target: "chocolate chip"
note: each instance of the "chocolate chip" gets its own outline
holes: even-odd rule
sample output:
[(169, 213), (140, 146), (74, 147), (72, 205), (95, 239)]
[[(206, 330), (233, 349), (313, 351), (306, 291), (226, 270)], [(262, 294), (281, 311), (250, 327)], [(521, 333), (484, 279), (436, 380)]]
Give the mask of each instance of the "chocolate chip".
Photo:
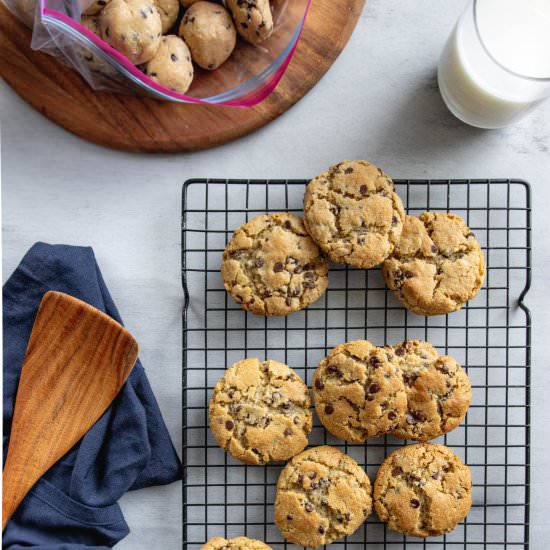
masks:
[(424, 414), (418, 411), (413, 411), (412, 414), (413, 418), (417, 421), (422, 422), (426, 420), (426, 418)]
[(294, 269), (294, 273), (297, 274), (298, 274), (302, 273), (303, 269), (303, 267), (299, 265), (296, 265)]
[(364, 195), (368, 192), (368, 188), (367, 185), (361, 185), (360, 189), (359, 190), (362, 195)]
[(397, 414), (396, 412), (392, 410), (393, 411), (389, 411), (388, 415), (387, 415), (390, 420), (395, 420), (397, 418)]
[(297, 425), (300, 423), (300, 420), (298, 416), (295, 416), (293, 419), (294, 424)]
[(419, 508), (420, 504), (420, 502), (416, 499), (411, 499), (410, 504), (412, 508)]
[(284, 227), (287, 229), (291, 229), (292, 227), (292, 225), (290, 221), (288, 220), (284, 223)]
[(261, 268), (264, 264), (263, 260), (261, 259), (257, 259), (256, 258), (255, 263), (256, 268)]
[(449, 370), (447, 366), (445, 365), (442, 367), (441, 367), (440, 371), (444, 374), (449, 374)]
[(311, 479), (315, 479), (317, 475), (318, 474), (314, 471), (310, 471), (312, 472), (309, 472), (308, 477)]
[(228, 391), (228, 395), (231, 399), (234, 396), (235, 392), (236, 391), (232, 388), (231, 387)]
[(440, 473), (436, 472), (431, 476), (434, 480), (438, 480), (439, 478), (439, 474)]
[(395, 354), (399, 356), (403, 356), (405, 354), (405, 350), (404, 346), (400, 346), (395, 349)]
[(319, 526), (318, 528), (318, 532), (321, 534), (324, 534), (325, 532), (325, 530), (323, 526)]
[(314, 280), (315, 278), (315, 273), (312, 271), (307, 271), (304, 275), (304, 279), (309, 280)]
[(370, 393), (376, 393), (380, 391), (380, 385), (376, 383), (374, 383), (370, 385), (369, 390)]
[(304, 478), (302, 474), (299, 474), (297, 480), (300, 485), (301, 483), (302, 485), (303, 481)]
[(291, 436), (293, 432), (292, 431), (290, 428), (286, 428), (284, 431), (284, 435), (288, 437), (289, 436)]
[(319, 379), (318, 378), (315, 382), (315, 387), (317, 390), (321, 390), (324, 389), (324, 385), (322, 381)]
[(311, 489), (316, 489), (318, 487), (318, 483), (314, 482), (311, 482), (310, 485)]
[(434, 244), (431, 245), (431, 250), (433, 253), (437, 253), (438, 251), (438, 247)]
[(141, 15), (145, 20), (148, 16), (145, 10), (141, 9), (140, 12)]
[(324, 410), (325, 414), (330, 415), (334, 412), (334, 407), (330, 404), (326, 404)]
[(287, 410), (291, 408), (291, 406), (290, 402), (284, 402), (285, 403), (282, 403), (281, 407), (283, 408), (281, 409)]
[(344, 516), (346, 520), (346, 521), (350, 521), (351, 517), (351, 515), (348, 511), (348, 513), (345, 513)]
[(466, 236), (466, 238), (470, 238), (471, 237), (475, 238), (475, 233), (470, 231)]
[(411, 474), (409, 477), (409, 481), (412, 483), (421, 481), (421, 479), (418, 475), (414, 474)]
[(284, 265), (280, 262), (276, 262), (273, 267), (273, 271), (275, 272), (279, 272), (283, 271), (284, 267)]
[(392, 469), (391, 474), (394, 477), (396, 477), (402, 474), (403, 472), (402, 468), (398, 466), (397, 466)]
[(226, 429), (228, 430), (232, 430), (234, 428), (234, 424), (231, 420), (227, 420), (225, 424)]
[(369, 401), (373, 401), (375, 397), (371, 394), (367, 394), (366, 398), (368, 402)]
[(327, 368), (327, 373), (332, 374), (336, 374), (337, 376), (341, 376), (341, 374), (336, 366), (333, 365), (329, 365)]
[(293, 516), (289, 514), (287, 516), (287, 520), (290, 521), (293, 519)]
[(313, 506), (311, 504), (307, 503), (306, 502), (305, 508), (306, 512), (311, 513), (313, 510)]
[(292, 299), (289, 297), (288, 296), (285, 300), (285, 304), (288, 306), (291, 306), (292, 303)]
[(374, 367), (376, 367), (380, 366), (381, 362), (380, 358), (376, 356), (371, 356), (369, 360), (370, 365)]
[(354, 172), (354, 169), (351, 167), (349, 167), (344, 170), (345, 175), (346, 174), (350, 174)]
[(398, 222), (398, 218), (395, 216), (393, 216), (392, 219), (391, 224), (392, 226), (396, 226)]
[(178, 57), (174, 54), (172, 53), (170, 57), (171, 57), (171, 61), (173, 62), (177, 62), (178, 61)]
[(406, 278), (410, 278), (414, 277), (414, 273), (410, 271), (406, 271), (404, 274), (405, 279)]

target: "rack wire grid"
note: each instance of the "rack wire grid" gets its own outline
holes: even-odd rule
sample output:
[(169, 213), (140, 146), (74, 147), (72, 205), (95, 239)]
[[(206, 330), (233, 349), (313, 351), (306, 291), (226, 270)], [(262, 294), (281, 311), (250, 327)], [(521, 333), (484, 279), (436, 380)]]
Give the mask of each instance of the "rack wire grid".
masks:
[[(425, 540), (405, 537), (386, 528), (373, 513), (355, 534), (332, 544), (345, 550), (374, 549), (466, 548), (477, 549), (529, 548), (530, 313), (523, 301), (530, 284), (530, 241), (531, 211), (529, 183), (517, 180), (398, 180), (395, 184), (409, 214), (418, 214), (426, 210), (450, 211), (464, 218), (481, 243), (488, 267), (485, 284), (476, 297), (457, 313), (426, 318), (406, 311), (385, 287), (379, 269), (363, 270), (331, 264), (328, 289), (323, 297), (308, 308), (287, 317), (262, 318), (245, 312), (225, 292), (219, 269), (224, 247), (235, 229), (256, 215), (280, 211), (301, 212), (305, 180), (190, 180), (183, 187), (182, 262), (185, 305), (183, 316), (183, 461), (185, 469), (183, 488), (184, 549), (197, 549), (212, 536), (232, 537), (242, 535), (263, 540), (275, 549), (293, 547), (283, 539), (273, 521), (276, 483), (283, 464), (250, 467), (237, 461), (219, 448), (209, 430), (208, 405), (213, 387), (228, 366), (245, 357), (271, 358), (292, 366), (310, 386), (315, 367), (334, 345), (355, 339), (367, 339), (378, 346), (415, 338), (429, 341), (443, 353), (452, 355), (466, 368), (473, 385), (473, 401), (463, 424), (437, 441), (448, 445), (472, 469), (473, 505), (467, 518), (450, 534)], [(360, 444), (349, 444), (330, 436), (315, 417), (309, 445), (330, 444), (342, 449), (364, 467), (372, 481), (386, 455), (406, 443), (389, 435)]]

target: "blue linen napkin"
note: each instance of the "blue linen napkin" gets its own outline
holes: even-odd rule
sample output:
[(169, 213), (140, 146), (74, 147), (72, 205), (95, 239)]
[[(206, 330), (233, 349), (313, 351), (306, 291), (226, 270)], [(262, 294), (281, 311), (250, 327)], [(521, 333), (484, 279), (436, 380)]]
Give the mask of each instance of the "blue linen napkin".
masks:
[[(42, 550), (73, 550), (85, 548), (110, 548), (128, 534), (129, 530), (117, 501), (127, 491), (171, 482), (181, 479), (182, 468), (143, 368), (138, 360), (127, 382), (111, 406), (76, 446), (47, 472), (26, 497), (8, 524), (3, 536), (3, 549), (12, 550), (31, 547)], [(48, 289), (64, 292), (89, 303), (121, 323), (119, 314), (107, 289), (91, 248), (37, 243), (30, 249), (3, 288), (3, 304), (4, 356), (3, 383), (4, 461), (6, 455), (18, 382), (27, 344), (40, 301)]]

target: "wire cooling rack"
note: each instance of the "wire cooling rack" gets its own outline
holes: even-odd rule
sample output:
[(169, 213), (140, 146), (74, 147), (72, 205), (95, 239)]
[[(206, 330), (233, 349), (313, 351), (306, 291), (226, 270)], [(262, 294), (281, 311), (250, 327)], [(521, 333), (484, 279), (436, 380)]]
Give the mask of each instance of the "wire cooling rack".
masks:
[[(309, 385), (317, 364), (334, 345), (362, 337), (382, 346), (413, 338), (426, 339), (442, 352), (454, 356), (467, 370), (473, 386), (472, 404), (463, 425), (436, 441), (449, 445), (470, 467), (473, 481), (473, 506), (466, 520), (448, 535), (424, 540), (406, 537), (386, 529), (373, 514), (355, 534), (332, 545), (347, 550), (416, 548), (527, 549), (529, 545), (529, 453), (530, 313), (522, 301), (530, 285), (530, 191), (528, 183), (514, 180), (400, 180), (395, 184), (409, 214), (418, 214), (426, 210), (450, 211), (464, 218), (482, 245), (488, 266), (486, 281), (480, 292), (464, 309), (446, 316), (423, 318), (404, 310), (384, 286), (379, 269), (365, 271), (332, 264), (326, 294), (307, 309), (284, 318), (264, 318), (245, 313), (225, 292), (219, 270), (223, 250), (234, 229), (256, 215), (284, 210), (300, 214), (305, 181), (191, 180), (183, 187), (182, 261), (185, 308), (183, 315), (183, 460), (185, 467), (183, 490), (184, 549), (196, 549), (212, 536), (232, 537), (242, 535), (262, 540), (276, 549), (288, 547), (272, 521), (276, 484), (282, 465), (246, 466), (219, 449), (208, 428), (208, 404), (213, 387), (228, 366), (245, 357), (271, 358), (292, 366)], [(363, 465), (372, 481), (384, 457), (404, 442), (388, 436), (360, 444), (347, 444), (329, 435), (316, 418), (309, 445), (330, 444), (342, 449)]]

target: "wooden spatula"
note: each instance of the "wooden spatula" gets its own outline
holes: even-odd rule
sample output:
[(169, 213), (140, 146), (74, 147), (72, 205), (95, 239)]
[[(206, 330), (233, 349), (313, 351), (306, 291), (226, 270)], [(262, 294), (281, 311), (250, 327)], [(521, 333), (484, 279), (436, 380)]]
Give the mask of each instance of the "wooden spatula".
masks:
[(23, 365), (15, 403), (8, 453), (3, 473), (2, 509), (2, 531), (26, 494), (44, 473), (76, 444), (101, 416), (116, 396), (132, 370), (138, 355), (138, 345), (130, 333), (110, 317), (84, 302), (59, 292), (47, 292), (42, 299), (29, 341)]

